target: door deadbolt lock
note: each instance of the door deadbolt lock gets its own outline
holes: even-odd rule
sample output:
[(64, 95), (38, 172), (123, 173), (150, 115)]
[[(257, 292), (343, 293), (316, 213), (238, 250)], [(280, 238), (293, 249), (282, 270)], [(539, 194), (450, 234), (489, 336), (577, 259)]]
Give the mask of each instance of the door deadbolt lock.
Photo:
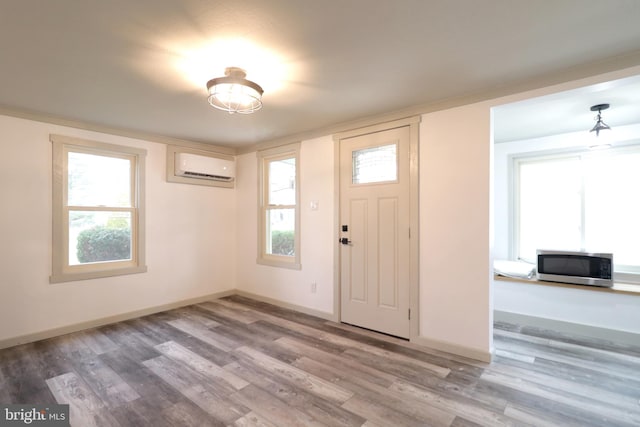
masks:
[(345, 237), (341, 238), (339, 238), (339, 243), (341, 243), (343, 245), (349, 245), (351, 242), (352, 241)]

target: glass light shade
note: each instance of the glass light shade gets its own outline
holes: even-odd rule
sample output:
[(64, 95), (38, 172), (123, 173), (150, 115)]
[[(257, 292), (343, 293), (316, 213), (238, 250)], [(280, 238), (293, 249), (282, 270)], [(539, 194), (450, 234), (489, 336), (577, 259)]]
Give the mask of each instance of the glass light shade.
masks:
[(263, 91), (261, 87), (255, 83), (245, 79), (245, 74), (243, 70), (231, 67), (226, 69), (226, 77), (223, 77), (210, 80), (207, 84), (209, 94), (208, 101), (215, 108), (232, 113), (249, 114), (260, 109), (262, 106), (261, 98)]
[(598, 132), (594, 131), (589, 131), (589, 149), (603, 149), (610, 148), (614, 140), (614, 136), (611, 129), (608, 127), (599, 130)]

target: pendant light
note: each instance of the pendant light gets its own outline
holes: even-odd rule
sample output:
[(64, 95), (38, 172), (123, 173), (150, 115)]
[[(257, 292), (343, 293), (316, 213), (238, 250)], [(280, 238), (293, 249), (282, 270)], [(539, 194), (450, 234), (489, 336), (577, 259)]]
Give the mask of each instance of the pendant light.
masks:
[[(602, 120), (602, 116), (601, 112), (609, 108), (611, 104), (606, 103), (594, 105), (589, 110), (598, 113), (595, 119), (596, 123), (593, 127), (589, 132), (595, 137), (593, 142), (589, 148), (592, 149), (603, 149), (611, 147), (610, 140), (610, 134), (611, 128)], [(604, 133), (605, 134), (600, 135), (601, 131), (608, 131)]]
[(597, 138), (602, 130), (612, 130), (602, 119), (601, 111), (609, 108), (611, 104), (604, 104), (598, 104), (591, 107), (589, 111), (597, 111), (598, 113), (596, 119), (596, 123), (590, 132), (596, 132), (596, 136)]

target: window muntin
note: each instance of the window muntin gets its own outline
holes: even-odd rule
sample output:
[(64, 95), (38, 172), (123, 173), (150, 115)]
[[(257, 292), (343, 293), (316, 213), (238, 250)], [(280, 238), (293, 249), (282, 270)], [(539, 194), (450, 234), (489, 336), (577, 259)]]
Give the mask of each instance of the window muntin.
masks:
[(54, 159), (53, 266), (50, 282), (60, 282), (134, 273), (146, 271), (144, 264), (144, 229), (142, 225), (144, 217), (144, 162), (145, 150), (100, 143), (52, 135)]
[(640, 200), (634, 196), (635, 188), (640, 181), (640, 147), (635, 146), (599, 151), (585, 151), (547, 156), (514, 158), (515, 179), (514, 192), (515, 233), (513, 245), (516, 258), (535, 262), (535, 249), (548, 249), (613, 253), (616, 281), (640, 281), (640, 250), (635, 243), (640, 240)]
[(264, 151), (259, 153), (260, 187), (259, 197), (260, 201), (258, 263), (280, 267), (300, 269), (299, 222), (299, 144)]

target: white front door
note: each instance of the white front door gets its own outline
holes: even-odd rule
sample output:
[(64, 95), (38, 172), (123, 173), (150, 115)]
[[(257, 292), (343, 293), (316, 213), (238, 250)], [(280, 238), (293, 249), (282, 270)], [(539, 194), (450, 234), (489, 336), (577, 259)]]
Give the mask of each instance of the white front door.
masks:
[(408, 338), (410, 334), (410, 185), (409, 160), (410, 128), (406, 126), (340, 140), (340, 195), (341, 321), (374, 330), (401, 337)]

